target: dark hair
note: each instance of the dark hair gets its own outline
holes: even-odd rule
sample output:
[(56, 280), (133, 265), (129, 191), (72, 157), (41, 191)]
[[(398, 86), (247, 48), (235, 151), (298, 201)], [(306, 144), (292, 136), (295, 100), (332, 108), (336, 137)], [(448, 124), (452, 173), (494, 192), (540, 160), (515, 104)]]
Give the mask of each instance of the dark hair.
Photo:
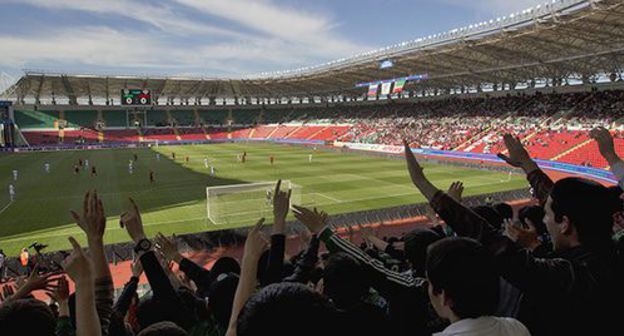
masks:
[(108, 333), (109, 336), (125, 336), (132, 335), (132, 333), (129, 333), (125, 323), (124, 318), (120, 313), (115, 310), (114, 309), (110, 317), (110, 323)]
[(412, 269), (416, 276), (425, 277), (425, 266), (427, 255), (427, 249), (429, 245), (441, 239), (443, 237), (434, 230), (418, 228), (407, 233), (404, 237), (404, 250), (406, 258), (410, 262)]
[(578, 235), (579, 242), (591, 250), (604, 250), (612, 246), (611, 235), (612, 237), (613, 215), (617, 208), (616, 202), (614, 198), (607, 188), (593, 181), (581, 178), (572, 177), (559, 180), (554, 185), (550, 195), (552, 201), (551, 208), (554, 213), (556, 222), (561, 222), (566, 215), (575, 228)]
[(622, 195), (623, 191), (620, 187), (616, 185), (617, 186), (612, 186), (607, 188), (607, 190), (610, 195), (613, 199), (614, 207), (615, 207), (615, 211), (618, 212), (624, 211), (624, 203), (620, 198), (621, 194)]
[(137, 336), (186, 336), (188, 335), (186, 331), (178, 326), (174, 323), (169, 321), (162, 321), (164, 322), (159, 322), (151, 325), (141, 331)]
[(498, 203), (493, 206), (494, 208), (503, 219), (509, 219), (513, 218), (513, 210), (512, 206), (506, 203), (502, 202)]
[(211, 311), (217, 323), (221, 327), (227, 330), (231, 314), (234, 297), (239, 280), (239, 275), (232, 273), (227, 274), (223, 274), (214, 281), (209, 288), (208, 303)]
[(164, 304), (161, 300), (153, 297), (150, 297), (142, 300), (137, 307), (136, 315), (137, 321), (141, 330), (148, 326), (159, 322), (168, 321), (174, 322), (176, 324), (185, 328), (189, 328), (193, 324), (195, 315), (193, 313), (192, 308), (184, 309), (179, 309), (179, 307), (172, 307), (174, 306)]
[(482, 205), (483, 206), (477, 206), (472, 208), (473, 211), (482, 217), (493, 227), (499, 232), (502, 228), (503, 218), (494, 208), (490, 206), (486, 206)]
[(519, 210), (518, 219), (522, 224), (527, 225), (527, 219), (531, 221), (535, 228), (538, 235), (542, 236), (548, 233), (546, 226), (543, 220), (545, 215), (545, 211), (542, 207), (534, 205), (535, 206), (525, 206)]
[[(237, 327), (237, 336), (243, 336), (270, 335), (277, 336), (296, 335), (305, 336), (336, 335), (330, 332), (337, 322), (336, 317), (336, 310), (326, 298), (304, 285), (293, 283), (278, 283), (267, 286), (250, 298), (243, 308), (238, 318)], [(313, 320), (323, 322), (313, 324)]]
[(343, 252), (338, 252), (330, 256), (324, 268), (323, 283), (323, 291), (326, 296), (333, 300), (337, 307), (343, 309), (356, 303), (367, 293), (370, 285), (366, 275), (359, 261), (350, 255)]
[(434, 293), (438, 294), (444, 291), (446, 295), (452, 299), (452, 311), (461, 318), (474, 318), (494, 314), (499, 300), (499, 276), (496, 270), (493, 257), (487, 249), (475, 240), (462, 237), (449, 237), (436, 242), (429, 247), (426, 266), (427, 270), (427, 277)]
[(0, 330), (4, 333), (9, 333), (14, 332), (21, 335), (54, 336), (55, 332), (56, 320), (52, 311), (48, 305), (41, 301), (33, 299), (20, 299), (7, 302), (0, 307)]

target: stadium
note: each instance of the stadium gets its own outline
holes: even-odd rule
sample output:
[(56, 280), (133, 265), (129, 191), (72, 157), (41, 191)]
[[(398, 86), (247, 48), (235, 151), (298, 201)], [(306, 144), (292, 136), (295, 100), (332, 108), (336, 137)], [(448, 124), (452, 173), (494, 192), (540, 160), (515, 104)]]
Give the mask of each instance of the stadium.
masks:
[[(4, 255), (0, 278), (14, 279), (33, 269), (17, 257), (26, 249), (41, 266), (57, 271), (71, 246), (66, 241), (71, 236), (84, 246), (93, 242), (72, 213), (88, 207), (85, 192), (94, 189), (105, 210), (104, 253), (113, 270), (114, 288), (120, 289), (130, 275), (126, 270), (138, 251), (124, 226), (126, 209), (138, 203), (146, 237), (175, 236), (181, 253), (203, 267), (224, 256), (246, 257), (245, 236), (257, 234), (254, 224), (261, 217), (276, 228), (277, 180), (290, 199), (291, 211), (285, 217), (286, 255), (307, 251), (303, 238), (310, 229), (331, 251), (326, 232), (315, 232), (293, 205), (328, 212), (327, 224), (340, 236), (374, 250), (381, 266), (372, 262), (369, 267), (402, 267), (394, 254), (387, 249), (392, 236), (403, 245), (408, 231), (439, 226), (463, 232), (449, 223), (456, 208), (443, 211), (439, 194), (429, 194), (429, 188), (459, 196), (459, 202), (490, 221), (488, 210), (503, 204), (513, 209), (511, 218), (497, 212), (499, 230), (504, 218), (517, 219), (523, 208), (546, 203), (525, 165), (506, 160), (518, 153), (505, 134), (513, 134), (537, 168), (554, 182), (576, 176), (605, 189), (622, 183), (612, 158), (624, 155), (624, 70), (624, 2), (617, 0), (554, 0), (518, 12), (317, 65), (231, 77), (107, 74), (27, 69), (0, 94), (0, 247)], [(607, 156), (597, 136), (590, 131), (604, 127), (612, 138), (613, 155)], [(526, 325), (533, 335), (555, 330), (587, 330), (581, 322), (575, 327), (559, 329), (553, 325)], [(412, 152), (431, 184), (419, 184), (408, 161)], [(585, 202), (597, 207), (601, 199), (588, 194)], [(391, 310), (390, 320), (400, 326), (401, 320)], [(167, 242), (158, 241), (167, 260)], [(148, 286), (142, 277), (139, 292)], [(187, 272), (180, 262), (175, 271)], [(175, 320), (186, 332), (192, 329)]]

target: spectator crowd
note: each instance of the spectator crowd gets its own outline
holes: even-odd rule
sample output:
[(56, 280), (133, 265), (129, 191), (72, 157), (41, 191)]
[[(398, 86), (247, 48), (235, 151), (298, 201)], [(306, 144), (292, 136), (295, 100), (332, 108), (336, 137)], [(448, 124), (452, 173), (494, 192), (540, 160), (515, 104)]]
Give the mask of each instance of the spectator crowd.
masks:
[[(552, 181), (530, 156), (520, 138), (505, 133), (500, 158), (524, 172), (534, 192), (536, 204), (516, 211), (505, 203), (470, 207), (462, 203), (463, 184), (458, 180), (445, 192), (432, 184), (407, 143), (403, 140), (407, 170), (416, 190), (423, 194), (444, 224), (415, 229), (399, 237), (381, 238), (369, 227), (350, 228), (362, 239), (347, 239), (342, 231), (327, 225), (329, 215), (320, 209), (309, 209), (290, 202), (290, 193), (282, 190), (278, 181), (273, 196), (273, 226), (266, 228), (262, 217), (249, 231), (241, 260), (228, 257), (219, 258), (209, 270), (182, 255), (175, 237), (146, 236), (139, 206), (131, 198), (128, 210), (120, 215), (120, 224), (135, 245), (136, 259), (122, 292), (115, 298), (110, 267), (104, 252), (105, 206), (95, 190), (86, 193), (81, 211), (70, 211), (75, 221), (88, 238), (85, 248), (70, 236), (71, 252), (62, 264), (63, 272), (44, 273), (35, 265), (28, 276), (2, 286), (0, 313), (1, 335), (76, 336), (168, 335), (501, 335), (586, 335), (619, 334), (624, 270), (623, 258), (624, 200), (624, 163), (614, 149), (613, 135), (600, 126), (589, 133), (620, 183), (610, 188), (577, 176)], [(286, 256), (286, 217), (290, 211), (310, 234), (303, 249), (293, 256)], [(137, 288), (142, 272), (148, 278), (150, 293), (139, 298)], [(172, 273), (169, 263), (178, 264), (179, 274)], [(439, 142), (454, 140), (452, 135)], [(508, 99), (510, 109), (517, 107)]]

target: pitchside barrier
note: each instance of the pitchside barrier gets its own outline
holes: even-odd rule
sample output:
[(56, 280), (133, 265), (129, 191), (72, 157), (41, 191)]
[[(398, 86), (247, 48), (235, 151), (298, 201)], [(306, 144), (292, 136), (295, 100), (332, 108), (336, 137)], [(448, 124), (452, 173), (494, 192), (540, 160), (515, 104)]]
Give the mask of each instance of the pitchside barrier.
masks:
[[(603, 181), (609, 183), (617, 183), (615, 176), (609, 171), (602, 169), (571, 164), (538, 159), (535, 160), (540, 168), (571, 174), (583, 176)], [(422, 148), (415, 149), (411, 148), (414, 154), (433, 158), (437, 157), (442, 158), (494, 163), (502, 164), (505, 162), (494, 154), (474, 153), (468, 152), (439, 150)], [(335, 142), (334, 146), (358, 150), (392, 154), (403, 154), (403, 146), (398, 146), (369, 144), (349, 143)]]

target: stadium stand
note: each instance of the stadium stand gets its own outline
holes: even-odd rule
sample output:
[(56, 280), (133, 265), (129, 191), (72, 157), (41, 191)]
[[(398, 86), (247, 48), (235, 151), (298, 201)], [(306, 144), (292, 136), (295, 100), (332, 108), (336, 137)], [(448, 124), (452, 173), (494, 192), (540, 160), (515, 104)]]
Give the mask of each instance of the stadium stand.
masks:
[(102, 113), (103, 117), (106, 127), (128, 127), (127, 116), (125, 111), (122, 112), (118, 111), (104, 110)]
[(23, 130), (35, 129), (56, 128), (56, 124), (59, 119), (59, 111), (45, 111), (23, 110), (15, 110), (15, 121)]
[(93, 128), (97, 120), (98, 112), (96, 111), (84, 110), (86, 111), (74, 110), (68, 110), (64, 112), (64, 117), (67, 122), (67, 127), (72, 128), (78, 128), (82, 127)]

